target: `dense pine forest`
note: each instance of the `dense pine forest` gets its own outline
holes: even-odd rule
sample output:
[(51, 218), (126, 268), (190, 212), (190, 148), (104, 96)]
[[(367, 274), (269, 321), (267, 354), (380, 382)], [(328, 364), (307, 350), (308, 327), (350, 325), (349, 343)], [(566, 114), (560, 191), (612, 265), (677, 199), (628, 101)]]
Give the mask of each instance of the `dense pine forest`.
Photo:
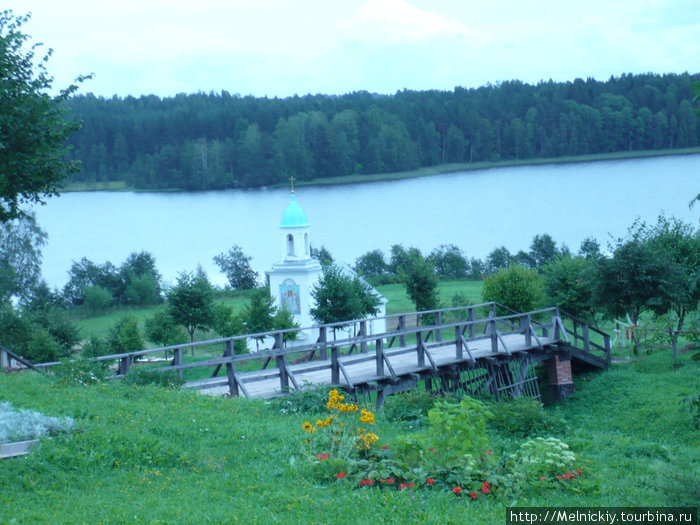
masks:
[(537, 159), (625, 151), (674, 149), (700, 145), (700, 127), (692, 105), (691, 84), (700, 80), (700, 74), (629, 75), (602, 82), (591, 79), (559, 83), (551, 81), (530, 85), (515, 80), (473, 89), (456, 88), (452, 91), (402, 91), (390, 96), (359, 92), (338, 96), (312, 95), (279, 99), (259, 98), (221, 93), (180, 95), (170, 98), (149, 96), (103, 99), (90, 94), (73, 97), (68, 103), (71, 117), (83, 121), (83, 128), (71, 137), (72, 155), (82, 162), (82, 171), (74, 175), (73, 182), (124, 181), (131, 187), (142, 189), (180, 189), (193, 190), (256, 187), (282, 182), (292, 176), (301, 181), (358, 174), (395, 172), (448, 163)]

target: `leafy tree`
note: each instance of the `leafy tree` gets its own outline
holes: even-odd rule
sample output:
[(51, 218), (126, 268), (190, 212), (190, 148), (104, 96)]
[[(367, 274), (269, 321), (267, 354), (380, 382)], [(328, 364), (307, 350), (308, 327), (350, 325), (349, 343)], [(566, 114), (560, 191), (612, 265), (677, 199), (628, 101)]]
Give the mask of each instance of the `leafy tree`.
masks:
[(546, 265), (543, 272), (546, 292), (552, 304), (581, 319), (588, 320), (594, 316), (594, 303), (593, 290), (596, 277), (597, 266), (594, 260), (579, 256), (573, 256), (568, 255)]
[(417, 311), (433, 310), (439, 308), (440, 301), (438, 287), (438, 278), (433, 265), (428, 259), (423, 257), (420, 253), (413, 253), (409, 258), (408, 263), (404, 268), (401, 274), (401, 278), (405, 286), (407, 294), (414, 304)]
[(132, 315), (126, 315), (110, 328), (107, 336), (106, 341), (110, 354), (120, 354), (143, 349), (144, 343), (141, 333), (138, 326), (138, 319)]
[(258, 276), (257, 272), (253, 271), (250, 265), (251, 257), (244, 254), (240, 246), (235, 245), (226, 253), (222, 253), (214, 257), (214, 261), (226, 276), (232, 289), (251, 289), (256, 287), (258, 283)]
[(597, 259), (601, 256), (600, 249), (600, 244), (594, 238), (588, 237), (582, 241), (581, 245), (579, 249), (579, 255), (584, 257), (588, 259)]
[(165, 346), (170, 346), (182, 342), (185, 336), (181, 326), (177, 325), (170, 314), (165, 308), (157, 311), (150, 317), (146, 318), (144, 326), (145, 337), (153, 343)]
[(41, 271), (41, 248), (45, 245), (47, 236), (38, 226), (34, 215), (30, 214), (4, 223), (0, 221), (0, 302), (7, 301), (14, 297), (22, 301), (27, 301), (31, 295), (32, 291), (38, 284)]
[(661, 216), (650, 232), (650, 243), (653, 249), (664, 254), (668, 261), (666, 266), (667, 274), (664, 286), (660, 289), (665, 293), (651, 304), (651, 308), (657, 315), (672, 314), (668, 317), (676, 322), (668, 329), (674, 354), (674, 358), (678, 359), (678, 339), (683, 329), (685, 320), (689, 312), (697, 309), (700, 302), (700, 231), (676, 219), (671, 219)]
[[(269, 288), (262, 287), (255, 290), (250, 296), (250, 300), (245, 306), (242, 312), (242, 318), (245, 328), (248, 333), (262, 333), (272, 331), (274, 326), (273, 323), (276, 310), (273, 299), (270, 295)], [(265, 336), (256, 337), (256, 347), (259, 351), (259, 343), (263, 341)]]
[[(244, 322), (241, 315), (235, 314), (232, 307), (219, 302), (214, 308), (214, 317), (213, 328), (221, 337), (230, 337), (238, 335), (243, 335), (246, 331)], [(236, 340), (234, 343), (234, 354), (242, 354), (247, 352), (246, 340)]]
[(355, 265), (355, 270), (361, 275), (366, 278), (379, 278), (385, 275), (389, 268), (385, 260), (383, 252), (377, 248), (376, 250), (370, 251), (364, 254), (357, 259)]
[(103, 312), (114, 303), (114, 299), (110, 291), (100, 286), (89, 286), (83, 290), (83, 300), (82, 307), (90, 318), (91, 317)]
[(543, 301), (544, 295), (542, 280), (537, 271), (526, 268), (518, 264), (512, 264), (506, 268), (500, 270), (495, 274), (490, 276), (485, 279), (482, 295), (484, 301), (488, 302), (493, 301), (501, 304), (519, 312), (529, 312), (540, 306)]
[(508, 249), (502, 246), (502, 247), (494, 249), (487, 257), (485, 264), (485, 272), (492, 274), (500, 270), (508, 267), (511, 263), (513, 258)]
[[(300, 328), (300, 325), (295, 321), (292, 313), (284, 306), (280, 308), (277, 308), (273, 318), (273, 330), (285, 330), (289, 329)], [(291, 331), (283, 334), (283, 340), (286, 342), (296, 340), (298, 336), (297, 331)]]
[(327, 324), (364, 318), (376, 314), (379, 310), (380, 299), (369, 285), (359, 277), (350, 274), (337, 265), (331, 265), (324, 268), (322, 276), (310, 292), (315, 304), (310, 313), (318, 323)]
[(612, 256), (600, 259), (597, 295), (597, 302), (611, 318), (628, 315), (632, 323), (636, 325), (642, 313), (662, 304), (670, 265), (670, 261), (666, 254), (661, 252), (650, 242), (650, 231), (646, 224), (637, 221), (630, 227), (626, 238), (617, 240), (615, 245), (611, 246)]
[(102, 338), (93, 333), (88, 341), (83, 344), (82, 349), (82, 356), (86, 358), (93, 358), (111, 354), (110, 353), (110, 349), (105, 338)]
[(319, 249), (315, 249), (312, 245), (311, 250), (311, 256), (319, 261), (322, 266), (325, 267), (334, 263), (334, 259), (329, 251), (322, 245)]
[(546, 234), (535, 235), (531, 244), (529, 254), (532, 267), (541, 271), (545, 265), (556, 260), (560, 253), (557, 249), (555, 242), (550, 235)]
[(410, 261), (411, 256), (421, 256), (421, 251), (414, 247), (405, 248), (400, 244), (391, 245), (390, 251), (391, 253), (389, 267), (390, 272), (395, 275), (400, 276), (405, 270)]
[(34, 51), (38, 45), (28, 46), (29, 36), (22, 32), (22, 27), (28, 20), (30, 16), (16, 16), (10, 11), (3, 11), (0, 15), (0, 67), (2, 81), (0, 87), (0, 170), (3, 177), (0, 186), (0, 224), (23, 214), (19, 206), (26, 203), (41, 203), (45, 197), (57, 195), (60, 185), (65, 178), (78, 170), (77, 162), (65, 162), (64, 155), (66, 151), (65, 139), (79, 127), (78, 121), (64, 119), (65, 109), (62, 104), (78, 89), (74, 84), (63, 90), (57, 96), (51, 97), (53, 78), (47, 73), (46, 64), (51, 54), (51, 50), (35, 64)]
[(469, 262), (462, 251), (456, 245), (441, 245), (430, 254), (429, 259), (433, 264), (437, 275), (446, 279), (458, 279), (465, 278), (469, 269)]
[(183, 272), (176, 278), (176, 284), (167, 292), (167, 310), (175, 323), (184, 327), (190, 337), (190, 342), (194, 342), (194, 334), (196, 330), (207, 330), (211, 328), (214, 320), (213, 297), (213, 289), (206, 276), (201, 271), (196, 274)]

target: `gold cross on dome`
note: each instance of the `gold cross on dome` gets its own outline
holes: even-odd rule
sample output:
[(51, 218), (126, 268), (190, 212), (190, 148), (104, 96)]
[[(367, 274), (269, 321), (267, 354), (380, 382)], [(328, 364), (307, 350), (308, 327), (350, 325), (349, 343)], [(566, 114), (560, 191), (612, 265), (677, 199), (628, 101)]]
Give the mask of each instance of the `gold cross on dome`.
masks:
[(289, 179), (291, 183), (291, 192), (294, 193), (294, 181), (295, 179), (292, 175)]

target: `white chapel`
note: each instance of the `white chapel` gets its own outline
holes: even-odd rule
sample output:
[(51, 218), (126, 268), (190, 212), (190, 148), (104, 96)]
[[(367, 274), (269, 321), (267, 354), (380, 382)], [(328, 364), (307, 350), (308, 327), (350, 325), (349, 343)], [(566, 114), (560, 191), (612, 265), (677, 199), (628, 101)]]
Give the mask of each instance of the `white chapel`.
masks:
[(284, 212), (280, 221), (281, 239), (281, 259), (268, 272), (271, 295), (277, 307), (285, 306), (294, 317), (295, 321), (302, 327), (311, 327), (314, 323), (309, 310), (313, 307), (310, 291), (322, 275), (322, 267), (318, 260), (311, 257), (310, 231), (310, 224), (303, 209), (296, 201), (295, 195), (292, 189), (291, 200)]

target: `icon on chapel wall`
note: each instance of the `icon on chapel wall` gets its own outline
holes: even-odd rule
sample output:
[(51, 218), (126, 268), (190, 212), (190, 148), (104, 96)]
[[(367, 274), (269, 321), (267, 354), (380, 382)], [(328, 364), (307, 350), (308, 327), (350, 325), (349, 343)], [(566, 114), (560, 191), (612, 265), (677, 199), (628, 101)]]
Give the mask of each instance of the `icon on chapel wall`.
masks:
[(291, 313), (295, 315), (301, 314), (299, 292), (300, 294), (300, 287), (291, 279), (285, 279), (280, 286), (280, 299), (281, 305), (287, 309)]

